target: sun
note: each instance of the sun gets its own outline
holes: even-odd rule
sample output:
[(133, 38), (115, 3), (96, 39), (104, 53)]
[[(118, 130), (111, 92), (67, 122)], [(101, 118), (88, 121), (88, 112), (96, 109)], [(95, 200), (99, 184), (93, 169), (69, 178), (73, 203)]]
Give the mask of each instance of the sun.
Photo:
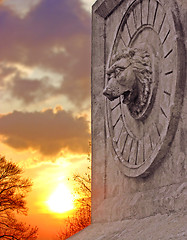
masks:
[(59, 184), (55, 191), (53, 192), (47, 202), (47, 204), (49, 208), (52, 212), (59, 213), (63, 213), (73, 209), (74, 207), (73, 201), (73, 197), (71, 193), (67, 187), (63, 184), (61, 184), (63, 183)]

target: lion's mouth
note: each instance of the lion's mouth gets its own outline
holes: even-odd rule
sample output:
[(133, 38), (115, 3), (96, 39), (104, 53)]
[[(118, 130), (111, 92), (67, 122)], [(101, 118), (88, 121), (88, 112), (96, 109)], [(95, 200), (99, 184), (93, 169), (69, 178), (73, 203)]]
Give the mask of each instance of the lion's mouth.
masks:
[(131, 91), (127, 90), (129, 91), (125, 91), (123, 94), (123, 103), (125, 104), (129, 104), (130, 103), (130, 99)]
[(116, 96), (112, 96), (111, 93), (109, 93), (105, 91), (103, 93), (110, 101), (114, 101), (117, 97)]

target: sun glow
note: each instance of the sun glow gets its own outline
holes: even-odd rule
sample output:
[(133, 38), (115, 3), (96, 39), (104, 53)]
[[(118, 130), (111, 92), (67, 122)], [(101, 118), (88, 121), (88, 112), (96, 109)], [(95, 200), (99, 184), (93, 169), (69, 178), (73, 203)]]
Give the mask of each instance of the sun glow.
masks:
[(52, 212), (59, 213), (63, 213), (72, 210), (74, 208), (73, 201), (73, 197), (71, 193), (67, 187), (63, 184), (59, 184), (55, 191), (52, 194), (47, 202), (47, 204)]

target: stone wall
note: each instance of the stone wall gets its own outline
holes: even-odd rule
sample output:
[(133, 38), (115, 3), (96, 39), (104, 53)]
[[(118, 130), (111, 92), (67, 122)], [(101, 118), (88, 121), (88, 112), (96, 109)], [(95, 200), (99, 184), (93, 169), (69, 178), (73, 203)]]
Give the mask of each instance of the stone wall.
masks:
[[(180, 117), (176, 133), (174, 138), (171, 142), (164, 160), (162, 160), (148, 176), (144, 178), (140, 177), (136, 178), (130, 178), (123, 175), (114, 160), (114, 156), (111, 150), (112, 148), (106, 116), (105, 98), (102, 93), (105, 83), (105, 71), (107, 63), (119, 24), (126, 10), (133, 1), (97, 1), (93, 8), (93, 41), (92, 64), (92, 125), (93, 161), (93, 193), (92, 197), (93, 207), (93, 222), (97, 222), (114, 221), (132, 218), (142, 218), (160, 213), (162, 214), (174, 212), (184, 212), (186, 204), (186, 162), (186, 149), (187, 129), (186, 124), (187, 102), (186, 90)], [(181, 31), (183, 37), (182, 42), (185, 42), (186, 5), (185, 1), (178, 1), (178, 10), (173, 1), (160, 1), (168, 11), (181, 11), (179, 15), (182, 29), (177, 28)], [(183, 71), (183, 79), (182, 88), (185, 87), (186, 78)], [(185, 62), (185, 52), (180, 52), (182, 61)]]
[[(182, 240), (187, 239), (187, 217), (186, 213), (187, 199), (187, 143), (187, 91), (186, 84), (187, 6), (186, 0), (97, 0), (93, 7), (92, 32), (92, 225), (70, 238), (74, 240), (135, 240), (139, 239), (152, 240)], [(139, 81), (135, 81), (133, 87), (127, 88), (123, 75), (128, 82), (133, 79), (133, 72), (129, 70), (134, 62), (133, 58), (136, 53), (142, 51), (150, 58), (152, 72), (149, 91), (145, 104), (139, 101), (142, 87)], [(137, 116), (130, 108), (139, 104), (143, 106), (143, 111)], [(115, 97), (123, 88), (127, 89), (112, 102), (108, 101)], [(139, 72), (143, 67), (141, 63), (135, 79), (147, 71)], [(124, 64), (118, 69), (121, 58)], [(117, 54), (126, 48), (122, 55)], [(134, 98), (129, 97), (131, 93)]]

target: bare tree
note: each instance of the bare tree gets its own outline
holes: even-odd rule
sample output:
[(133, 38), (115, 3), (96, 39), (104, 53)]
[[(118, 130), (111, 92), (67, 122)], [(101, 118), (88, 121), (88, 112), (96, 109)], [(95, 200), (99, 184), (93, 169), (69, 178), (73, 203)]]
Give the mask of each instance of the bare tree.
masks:
[(37, 239), (38, 228), (36, 227), (33, 228), (29, 226), (22, 222), (19, 222), (15, 217), (15, 213), (22, 214), (26, 215), (27, 211), (25, 198), (32, 185), (31, 180), (22, 178), (21, 173), (22, 175), (22, 169), (19, 168), (15, 163), (9, 162), (3, 157), (0, 157), (0, 239), (23, 240), (27, 239), (32, 240)]
[[(64, 240), (70, 237), (76, 233), (80, 231), (91, 224), (91, 166), (90, 151), (89, 151), (87, 159), (89, 163), (89, 165), (85, 174), (81, 175), (80, 174), (76, 174), (72, 177), (75, 183), (75, 193), (76, 193), (81, 197), (75, 201), (76, 210), (75, 210), (74, 214), (66, 219), (63, 228), (57, 236), (57, 240)], [(91, 143), (90, 146), (91, 148)]]

